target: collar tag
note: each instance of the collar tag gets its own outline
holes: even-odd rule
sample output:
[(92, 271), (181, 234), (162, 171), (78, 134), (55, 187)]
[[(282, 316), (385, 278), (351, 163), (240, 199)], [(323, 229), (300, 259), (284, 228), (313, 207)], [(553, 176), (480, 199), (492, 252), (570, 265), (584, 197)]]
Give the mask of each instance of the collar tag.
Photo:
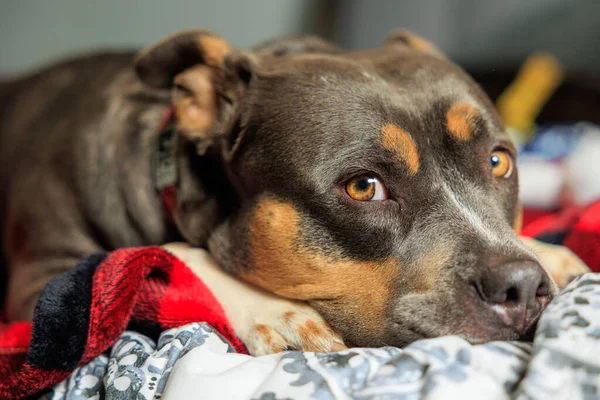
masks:
[(160, 191), (168, 187), (173, 186), (177, 183), (177, 174), (175, 138), (175, 132), (174, 125), (170, 125), (161, 131), (158, 137), (158, 145), (156, 159), (155, 182), (156, 189)]

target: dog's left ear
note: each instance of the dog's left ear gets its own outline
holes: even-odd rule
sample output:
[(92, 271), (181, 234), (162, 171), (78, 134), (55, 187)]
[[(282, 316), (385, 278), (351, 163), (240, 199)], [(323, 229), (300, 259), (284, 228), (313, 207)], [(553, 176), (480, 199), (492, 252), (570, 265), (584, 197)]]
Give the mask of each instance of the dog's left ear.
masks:
[(217, 147), (220, 151), (228, 140), (241, 99), (254, 73), (256, 62), (252, 54), (233, 48), (221, 37), (204, 30), (191, 30), (174, 34), (140, 52), (135, 61), (135, 71), (142, 82), (153, 88), (172, 90), (172, 100), (177, 118), (177, 125), (179, 133), (195, 144), (199, 154), (204, 154), (209, 147)]
[(406, 30), (401, 29), (397, 29), (390, 32), (386, 38), (384, 44), (387, 46), (392, 46), (397, 45), (406, 46), (421, 52), (440, 57), (445, 57), (443, 53), (433, 44), (425, 39)]
[(343, 49), (331, 43), (316, 36), (307, 34), (293, 34), (266, 41), (253, 48), (254, 51), (264, 54), (268, 54), (277, 57), (293, 54), (305, 53), (338, 54), (343, 52)]

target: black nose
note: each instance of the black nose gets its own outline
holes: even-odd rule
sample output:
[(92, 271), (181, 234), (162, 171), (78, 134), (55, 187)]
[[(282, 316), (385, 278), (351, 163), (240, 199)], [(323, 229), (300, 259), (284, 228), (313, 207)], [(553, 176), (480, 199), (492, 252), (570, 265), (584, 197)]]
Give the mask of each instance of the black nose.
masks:
[(531, 261), (517, 261), (504, 264), (491, 266), (484, 270), (479, 280), (475, 285), (481, 298), (498, 316), (505, 326), (513, 328), (519, 335), (523, 335), (529, 331), (537, 321), (542, 311), (551, 300), (551, 283), (549, 277), (538, 263)]

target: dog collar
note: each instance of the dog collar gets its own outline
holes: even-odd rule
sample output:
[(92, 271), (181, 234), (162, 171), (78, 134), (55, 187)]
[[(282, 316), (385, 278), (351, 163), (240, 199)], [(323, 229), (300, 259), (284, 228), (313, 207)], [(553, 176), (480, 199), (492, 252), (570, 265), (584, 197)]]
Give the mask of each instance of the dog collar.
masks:
[(155, 158), (154, 184), (162, 204), (164, 213), (168, 220), (173, 223), (177, 209), (177, 191), (178, 175), (176, 159), (176, 137), (175, 114), (174, 108), (170, 107), (162, 121), (160, 127), (160, 132), (158, 136)]

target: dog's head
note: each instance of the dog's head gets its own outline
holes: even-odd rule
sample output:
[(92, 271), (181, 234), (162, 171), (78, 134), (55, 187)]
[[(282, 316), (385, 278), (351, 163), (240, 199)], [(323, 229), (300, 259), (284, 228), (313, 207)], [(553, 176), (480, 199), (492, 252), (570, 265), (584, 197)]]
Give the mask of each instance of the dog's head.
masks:
[(390, 344), (400, 346), (420, 338), (456, 334), (474, 342), (498, 339), (520, 339), (529, 332), (556, 289), (531, 252), (515, 235), (520, 223), (515, 149), (490, 101), (466, 74), (425, 41), (405, 32), (394, 32), (379, 49), (347, 52), (313, 37), (297, 37), (269, 43), (250, 51), (234, 50), (219, 37), (201, 30), (172, 36), (140, 54), (136, 68), (142, 80), (155, 87), (172, 88), (181, 133), (196, 145), (201, 155), (210, 147), (219, 151), (241, 200), (239, 209), (213, 233), (209, 245), (224, 268), (250, 282), (281, 296), (308, 301), (352, 344), (362, 346)]

